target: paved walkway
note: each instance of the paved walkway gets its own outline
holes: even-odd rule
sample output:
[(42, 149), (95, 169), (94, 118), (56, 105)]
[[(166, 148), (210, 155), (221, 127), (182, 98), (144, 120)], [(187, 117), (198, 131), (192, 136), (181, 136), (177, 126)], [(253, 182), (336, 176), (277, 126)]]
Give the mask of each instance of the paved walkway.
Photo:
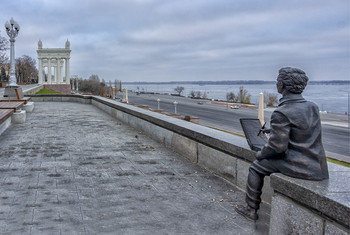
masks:
[(133, 129), (117, 121), (93, 106), (73, 103), (44, 103), (36, 102), (34, 112), (27, 115), (26, 124), (11, 125), (0, 137), (0, 234), (216, 234), (266, 234), (268, 219), (266, 215), (256, 223), (250, 222), (235, 213), (233, 205), (242, 202), (244, 194), (232, 185), (192, 164), (182, 157)]

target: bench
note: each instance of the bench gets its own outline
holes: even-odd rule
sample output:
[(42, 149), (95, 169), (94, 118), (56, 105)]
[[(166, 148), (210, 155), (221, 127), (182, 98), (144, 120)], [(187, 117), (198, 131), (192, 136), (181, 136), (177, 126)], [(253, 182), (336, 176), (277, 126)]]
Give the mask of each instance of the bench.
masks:
[(0, 109), (0, 124), (1, 124), (7, 120), (14, 112), (16, 110), (12, 109)]
[(0, 110), (7, 109), (13, 109), (14, 111), (14, 112), (21, 108), (24, 104), (24, 102), (22, 101), (16, 101), (14, 102), (0, 102)]
[(15, 97), (0, 97), (0, 102), (15, 102), (20, 101), (25, 103), (23, 104), (27, 104), (31, 97), (24, 97), (20, 99), (18, 99)]
[(26, 103), (32, 98), (30, 97), (24, 97), (24, 96), (23, 92), (21, 88), (17, 88), (15, 89), (16, 97), (2, 97), (0, 98), (0, 102), (11, 102), (20, 101), (24, 101), (24, 104), (28, 104)]

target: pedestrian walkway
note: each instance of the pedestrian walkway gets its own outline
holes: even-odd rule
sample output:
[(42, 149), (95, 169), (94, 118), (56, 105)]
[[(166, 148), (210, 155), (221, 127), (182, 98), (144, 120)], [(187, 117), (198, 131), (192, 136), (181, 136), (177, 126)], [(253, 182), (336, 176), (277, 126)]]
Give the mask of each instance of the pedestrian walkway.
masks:
[[(117, 121), (93, 106), (74, 103), (36, 102), (34, 113), (27, 113), (27, 123), (12, 125), (0, 136), (0, 234), (267, 234), (268, 215), (260, 213), (261, 219), (256, 223), (247, 221), (235, 212), (233, 206), (243, 202), (244, 194), (232, 185), (195, 165), (134, 129)], [(264, 206), (262, 211), (268, 211), (268, 207)]]

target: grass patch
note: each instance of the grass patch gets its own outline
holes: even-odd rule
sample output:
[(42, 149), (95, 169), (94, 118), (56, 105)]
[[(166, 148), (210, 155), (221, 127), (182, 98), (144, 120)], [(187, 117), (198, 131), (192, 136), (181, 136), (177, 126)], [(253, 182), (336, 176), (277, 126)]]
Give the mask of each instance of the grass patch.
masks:
[(327, 157), (327, 161), (330, 162), (340, 165), (347, 167), (349, 167), (350, 169), (350, 163), (345, 162), (333, 159)]
[(50, 89), (44, 88), (42, 89), (35, 94), (61, 94), (61, 93)]

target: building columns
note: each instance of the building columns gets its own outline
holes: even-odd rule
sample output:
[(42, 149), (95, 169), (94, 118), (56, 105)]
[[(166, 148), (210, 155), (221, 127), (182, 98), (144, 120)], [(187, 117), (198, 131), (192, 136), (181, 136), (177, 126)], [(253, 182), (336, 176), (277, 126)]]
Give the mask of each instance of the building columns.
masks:
[[(43, 48), (41, 40), (39, 40), (37, 53), (38, 55), (38, 64), (39, 76), (38, 80), (39, 84), (70, 84), (70, 52), (71, 54), (70, 46), (70, 42), (67, 40), (64, 48)], [(47, 81), (45, 81), (45, 77), (46, 73), (45, 72), (46, 68), (48, 68), (47, 77)], [(54, 70), (51, 70), (53, 66)], [(65, 82), (63, 77), (65, 76)], [(62, 67), (65, 66), (65, 68)], [(65, 71), (62, 70), (65, 69)]]
[(61, 59), (59, 58), (57, 58), (57, 68), (58, 80), (56, 82), (57, 84), (61, 84), (62, 83), (61, 70)]
[(52, 84), (51, 68), (51, 58), (48, 58), (48, 78), (47, 82), (48, 84)]
[[(41, 58), (39, 59), (38, 60), (39, 74), (39, 78), (38, 80), (39, 84), (70, 84), (69, 72), (70, 68), (69, 62), (69, 58)], [(47, 75), (47, 81), (45, 81), (45, 68), (48, 68)], [(64, 76), (66, 77), (66, 81), (64, 81)], [(65, 68), (62, 67), (65, 66)], [(65, 69), (65, 71), (62, 70)], [(54, 68), (53, 70), (51, 69)]]
[(38, 79), (38, 83), (41, 84), (43, 83), (42, 78), (43, 80), (42, 65), (42, 59), (38, 59), (38, 65), (39, 69), (38, 67), (39, 74), (37, 75), (39, 75)]
[(70, 84), (69, 71), (69, 58), (65, 58), (65, 82), (66, 84)]

